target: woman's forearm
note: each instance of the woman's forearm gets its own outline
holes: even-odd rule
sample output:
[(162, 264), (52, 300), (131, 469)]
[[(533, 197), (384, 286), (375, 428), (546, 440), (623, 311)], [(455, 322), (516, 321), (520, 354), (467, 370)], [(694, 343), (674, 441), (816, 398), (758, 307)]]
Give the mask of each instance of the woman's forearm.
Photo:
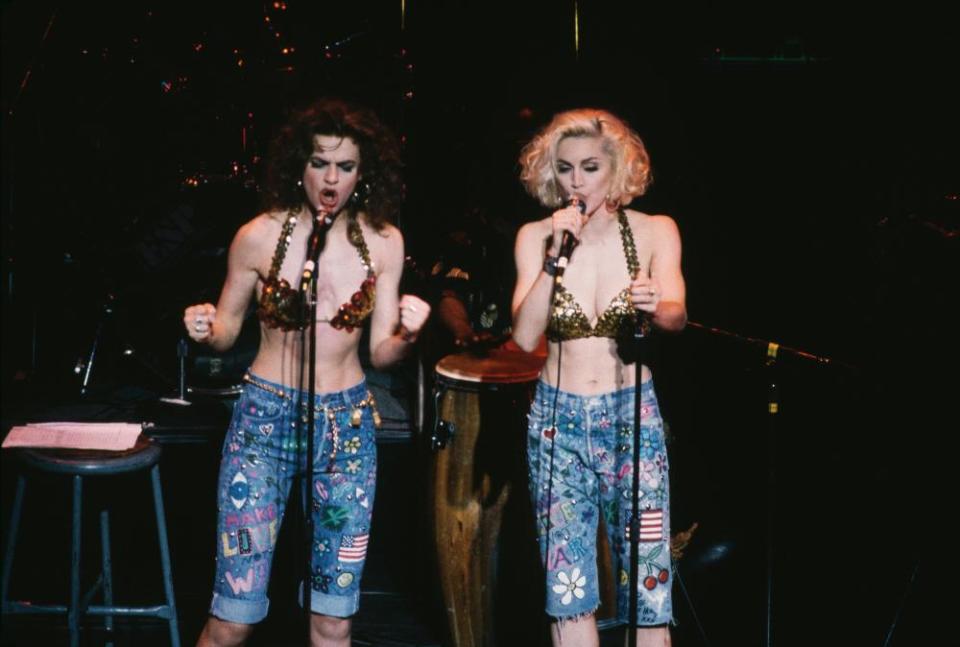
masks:
[(655, 313), (652, 318), (652, 322), (655, 327), (661, 330), (669, 332), (679, 332), (684, 328), (687, 322), (687, 316), (685, 304), (673, 301), (661, 301), (658, 305)]
[(553, 289), (554, 278), (542, 270), (533, 285), (526, 295), (514, 314), (512, 337), (519, 347), (529, 353), (537, 347), (549, 321), (550, 311), (550, 299)]

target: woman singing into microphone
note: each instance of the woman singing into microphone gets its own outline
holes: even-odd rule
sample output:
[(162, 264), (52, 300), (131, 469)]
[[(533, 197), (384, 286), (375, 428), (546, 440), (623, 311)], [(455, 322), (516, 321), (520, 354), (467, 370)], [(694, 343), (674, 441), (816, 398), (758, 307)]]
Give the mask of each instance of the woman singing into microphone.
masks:
[[(541, 553), (546, 571), (546, 611), (554, 620), (550, 634), (555, 645), (598, 645), (595, 615), (599, 602), (596, 536), (598, 519), (604, 519), (614, 552), (614, 577), (618, 584), (618, 617), (626, 623), (628, 606), (629, 536), (633, 471), (639, 471), (641, 490), (640, 503), (638, 645), (662, 647), (671, 643), (667, 625), (672, 621), (668, 467), (663, 429), (649, 367), (642, 366), (640, 385), (635, 384), (635, 365), (622, 358), (617, 338), (630, 337), (637, 324), (679, 332), (686, 324), (685, 288), (680, 266), (681, 242), (673, 219), (626, 209), (631, 200), (644, 193), (651, 179), (648, 155), (640, 138), (618, 117), (602, 110), (580, 109), (559, 114), (521, 151), (521, 179), (528, 191), (544, 205), (557, 210), (549, 217), (523, 226), (518, 233), (515, 249), (518, 277), (513, 299), (513, 338), (520, 347), (531, 351), (546, 332), (549, 354), (530, 410), (528, 436), (528, 467)], [(640, 464), (632, 465), (634, 397), (641, 396)], [(555, 279), (564, 234), (577, 241), (560, 284)]]
[(362, 325), (370, 319), (370, 354), (374, 367), (382, 368), (404, 357), (427, 318), (430, 308), (417, 297), (397, 294), (405, 255), (402, 234), (387, 221), (395, 214), (400, 193), (399, 150), (394, 138), (370, 110), (328, 98), (295, 115), (275, 139), (268, 171), (265, 212), (241, 227), (230, 246), (227, 277), (217, 306), (204, 304), (187, 307), (183, 320), (190, 338), (222, 352), (235, 342), (250, 300), (255, 297), (261, 326), (260, 344), (224, 440), (218, 491), (217, 567), (210, 615), (199, 640), (200, 645), (242, 645), (268, 610), (267, 592), (274, 547), (292, 482), (303, 476), (306, 463), (304, 426), (309, 405), (304, 349), (304, 292), (298, 289), (315, 216), (332, 219), (317, 264), (315, 419), (313, 473), (307, 481), (314, 497), (310, 594), (312, 646), (348, 646), (369, 536), (376, 477), (375, 404), (366, 387), (358, 353)]

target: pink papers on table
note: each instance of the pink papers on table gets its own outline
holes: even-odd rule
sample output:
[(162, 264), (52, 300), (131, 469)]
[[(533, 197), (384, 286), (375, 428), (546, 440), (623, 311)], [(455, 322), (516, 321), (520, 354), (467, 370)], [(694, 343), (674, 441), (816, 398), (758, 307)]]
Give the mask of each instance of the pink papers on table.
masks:
[(92, 423), (70, 422), (45, 422), (12, 427), (2, 444), (3, 448), (25, 447), (103, 450), (123, 451), (132, 448), (142, 430), (142, 425), (138, 423), (114, 423), (104, 422)]

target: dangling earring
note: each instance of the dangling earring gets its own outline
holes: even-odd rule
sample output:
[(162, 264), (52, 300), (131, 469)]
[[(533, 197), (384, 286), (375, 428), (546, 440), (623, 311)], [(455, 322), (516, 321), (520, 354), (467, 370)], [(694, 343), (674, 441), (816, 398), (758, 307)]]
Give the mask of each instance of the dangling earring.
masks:
[(608, 193), (605, 197), (604, 201), (605, 207), (607, 211), (612, 212), (616, 211), (621, 207), (621, 202), (619, 197), (615, 198), (611, 198), (611, 195)]
[(371, 185), (367, 182), (358, 182), (353, 193), (351, 194), (350, 201), (355, 208), (366, 208), (368, 200), (372, 190)]

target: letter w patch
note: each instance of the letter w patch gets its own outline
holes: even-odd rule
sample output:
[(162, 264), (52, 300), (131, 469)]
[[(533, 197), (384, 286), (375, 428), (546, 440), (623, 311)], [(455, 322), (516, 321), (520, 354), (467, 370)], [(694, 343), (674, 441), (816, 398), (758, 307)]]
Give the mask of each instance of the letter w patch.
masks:
[(226, 574), (226, 578), (234, 594), (237, 595), (242, 592), (248, 593), (252, 591), (254, 580), (254, 573), (253, 568), (249, 568), (245, 577), (234, 579), (233, 575), (228, 570)]

